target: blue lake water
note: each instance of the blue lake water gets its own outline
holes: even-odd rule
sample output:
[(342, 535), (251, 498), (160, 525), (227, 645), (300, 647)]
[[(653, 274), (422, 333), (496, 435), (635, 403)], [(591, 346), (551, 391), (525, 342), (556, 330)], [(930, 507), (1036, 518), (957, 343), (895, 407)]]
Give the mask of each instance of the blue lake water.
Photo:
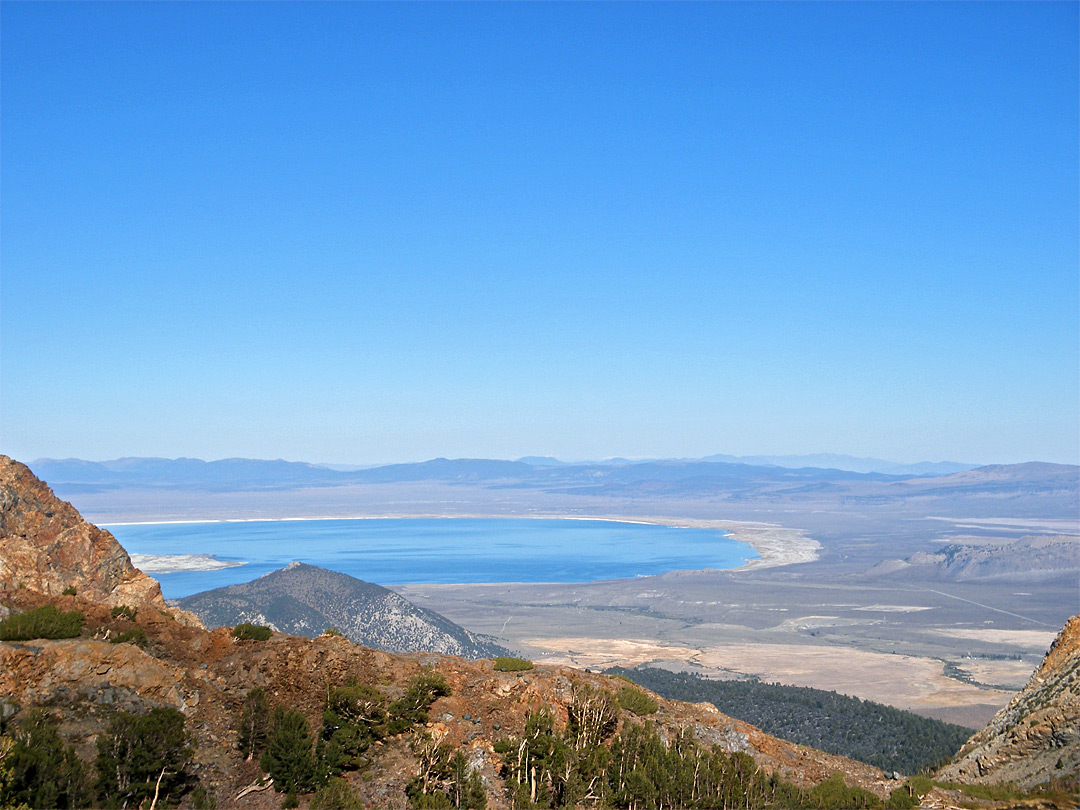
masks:
[(384, 585), (414, 583), (583, 582), (658, 574), (673, 570), (730, 569), (758, 556), (751, 547), (720, 531), (605, 521), (552, 519), (403, 518), (399, 519), (345, 519), (129, 525), (106, 526), (130, 554), (211, 554), (222, 560), (243, 560), (245, 565), (221, 570), (154, 574), (167, 598), (180, 598), (200, 591), (248, 581), (297, 560)]

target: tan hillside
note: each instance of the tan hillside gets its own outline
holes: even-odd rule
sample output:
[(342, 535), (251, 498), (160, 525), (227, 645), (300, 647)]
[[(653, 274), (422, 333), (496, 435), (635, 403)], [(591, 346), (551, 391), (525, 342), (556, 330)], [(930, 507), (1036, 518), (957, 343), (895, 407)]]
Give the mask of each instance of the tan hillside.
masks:
[(1014, 782), (1023, 787), (1032, 787), (1054, 778), (1066, 778), (1080, 773), (1080, 616), (1075, 616), (1066, 623), (1041, 664), (1021, 692), (963, 747), (954, 761), (940, 772), (940, 778), (966, 782)]

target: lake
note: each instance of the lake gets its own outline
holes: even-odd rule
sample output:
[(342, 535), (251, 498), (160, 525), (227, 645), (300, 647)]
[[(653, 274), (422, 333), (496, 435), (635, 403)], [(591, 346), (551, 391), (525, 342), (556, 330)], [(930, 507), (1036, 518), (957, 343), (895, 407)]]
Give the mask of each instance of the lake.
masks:
[(383, 585), (414, 583), (582, 582), (652, 575), (674, 570), (731, 569), (759, 556), (751, 547), (718, 530), (674, 527), (611, 521), (562, 519), (390, 518), (139, 524), (106, 526), (130, 554), (210, 554), (222, 560), (243, 560), (246, 565), (213, 571), (190, 571), (156, 574), (166, 598), (178, 598), (209, 589), (248, 581), (297, 560)]

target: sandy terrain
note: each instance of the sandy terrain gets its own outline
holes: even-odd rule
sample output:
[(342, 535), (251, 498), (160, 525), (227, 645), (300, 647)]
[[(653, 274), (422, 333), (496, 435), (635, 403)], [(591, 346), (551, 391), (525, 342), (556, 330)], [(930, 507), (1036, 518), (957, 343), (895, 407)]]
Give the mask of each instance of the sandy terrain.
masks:
[(960, 660), (956, 665), (979, 684), (995, 685), (1017, 690), (1023, 687), (1032, 675), (1032, 669), (1026, 661), (1004, 660), (997, 661), (981, 659)]
[(749, 561), (737, 570), (760, 569), (816, 561), (821, 547), (819, 542), (810, 537), (803, 530), (786, 528), (777, 524), (757, 522), (657, 517), (623, 518), (617, 517), (594, 517), (582, 518), (576, 516), (572, 519), (607, 520), (646, 523), (676, 527), (720, 530), (730, 534), (733, 538), (750, 546), (759, 554), (759, 559)]
[(928, 516), (926, 520), (936, 520), (949, 522), (960, 528), (994, 529), (998, 531), (1007, 530), (1023, 532), (1042, 532), (1046, 531), (1054, 533), (1075, 534), (1080, 530), (1080, 521), (1073, 519), (1040, 519), (1018, 518), (956, 518), (933, 516)]
[(689, 670), (702, 674), (739, 673), (758, 676), (765, 681), (830, 690), (928, 714), (957, 718), (990, 716), (1012, 696), (1009, 691), (985, 689), (944, 676), (942, 662), (934, 659), (901, 655), (893, 655), (825, 646), (743, 643), (696, 649), (639, 640), (555, 637), (527, 639), (530, 646), (551, 651), (538, 660), (549, 663), (601, 669), (615, 665), (630, 667), (659, 659), (685, 662)]
[(949, 628), (942, 628), (935, 631), (938, 635), (961, 639), (984, 641), (996, 644), (1014, 646), (1026, 648), (1037, 647), (1048, 648), (1057, 636), (1057, 631), (1025, 630), (982, 629)]

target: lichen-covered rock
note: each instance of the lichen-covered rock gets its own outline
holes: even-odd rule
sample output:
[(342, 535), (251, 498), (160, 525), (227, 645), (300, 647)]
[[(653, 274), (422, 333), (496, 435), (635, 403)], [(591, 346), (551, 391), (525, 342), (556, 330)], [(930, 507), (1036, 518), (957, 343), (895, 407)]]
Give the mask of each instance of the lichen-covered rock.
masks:
[[(127, 553), (110, 533), (87, 522), (73, 506), (55, 496), (51, 489), (24, 465), (0, 454), (0, 590), (30, 589), (50, 596), (58, 596), (72, 587), (82, 598), (111, 605), (145, 606), (172, 612), (163, 599), (158, 582), (134, 567)], [(176, 615), (182, 621), (192, 621), (194, 617)]]
[(939, 772), (939, 778), (955, 781), (987, 783), (1014, 782), (1022, 787), (1029, 788), (1055, 778), (1073, 776), (1080, 772), (1080, 615), (1068, 620), (1039, 667), (1021, 692), (982, 729), (966, 743), (952, 763)]

